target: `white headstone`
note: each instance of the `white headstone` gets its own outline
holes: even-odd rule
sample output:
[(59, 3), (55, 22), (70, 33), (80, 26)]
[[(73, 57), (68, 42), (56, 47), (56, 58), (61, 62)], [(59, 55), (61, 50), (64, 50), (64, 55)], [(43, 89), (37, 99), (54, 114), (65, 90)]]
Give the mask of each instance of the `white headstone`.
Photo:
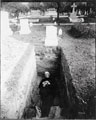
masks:
[(57, 22), (55, 20), (54, 25), (57, 25)]
[(33, 23), (31, 22), (29, 24), (31, 28), (33, 25)]
[(46, 26), (46, 33), (45, 46), (58, 46), (58, 42), (57, 33), (57, 27), (53, 26)]
[(59, 31), (59, 35), (62, 35), (62, 29), (60, 27)]
[(20, 34), (29, 34), (31, 32), (29, 28), (28, 19), (20, 19), (20, 23), (21, 29), (20, 30)]
[(4, 37), (12, 35), (13, 33), (9, 25), (9, 16), (8, 12), (4, 11), (1, 11), (1, 37)]
[(54, 20), (55, 20), (54, 16), (53, 19)]

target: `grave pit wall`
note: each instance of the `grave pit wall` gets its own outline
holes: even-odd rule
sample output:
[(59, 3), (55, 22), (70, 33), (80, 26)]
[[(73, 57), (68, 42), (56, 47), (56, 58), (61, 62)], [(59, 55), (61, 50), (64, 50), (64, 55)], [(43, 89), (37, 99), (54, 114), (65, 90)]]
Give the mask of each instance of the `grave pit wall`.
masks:
[(33, 90), (36, 83), (36, 75), (37, 77), (36, 68), (36, 64), (34, 48), (32, 44), (29, 45), (29, 43), (24, 43), (15, 39), (11, 37), (6, 37), (6, 40), (5, 38), (1, 40), (1, 77), (1, 118), (16, 119), (21, 118), (24, 109), (30, 98), (30, 95), (32, 91)]

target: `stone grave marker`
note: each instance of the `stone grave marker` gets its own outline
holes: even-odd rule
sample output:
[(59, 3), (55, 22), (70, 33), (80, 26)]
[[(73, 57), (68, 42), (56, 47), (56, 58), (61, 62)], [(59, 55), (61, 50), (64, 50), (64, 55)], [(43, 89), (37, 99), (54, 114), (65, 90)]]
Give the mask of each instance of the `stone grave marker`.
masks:
[(9, 22), (9, 13), (6, 11), (1, 11), (1, 37), (4, 37), (12, 35), (13, 33), (10, 27)]
[(79, 10), (78, 14), (81, 15), (81, 10)]
[(76, 14), (77, 15), (76, 11), (75, 13), (75, 8), (78, 6), (74, 3), (73, 4), (71, 7), (73, 8), (72, 13), (71, 13), (69, 18), (70, 22), (76, 23), (77, 22), (84, 22), (84, 19), (82, 18), (77, 18)]
[(46, 26), (46, 33), (45, 46), (58, 46), (58, 42), (57, 33), (57, 27), (53, 26)]
[(32, 27), (33, 25), (32, 21), (31, 23), (30, 21), (29, 26)]
[(29, 34), (31, 32), (29, 28), (28, 19), (20, 19), (20, 23), (21, 29), (20, 30), (20, 34)]
[(59, 33), (57, 34), (62, 35), (62, 29), (60, 27), (59, 32)]
[(86, 9), (84, 15), (87, 15), (87, 12)]
[(72, 9), (72, 13), (75, 13), (75, 9), (77, 6), (74, 2), (72, 6), (70, 6), (74, 9)]
[(72, 9), (72, 13), (70, 15), (71, 20), (72, 19), (76, 19), (77, 18), (76, 15), (75, 9), (77, 6), (77, 4), (76, 6), (74, 2), (72, 6), (70, 6), (74, 9)]

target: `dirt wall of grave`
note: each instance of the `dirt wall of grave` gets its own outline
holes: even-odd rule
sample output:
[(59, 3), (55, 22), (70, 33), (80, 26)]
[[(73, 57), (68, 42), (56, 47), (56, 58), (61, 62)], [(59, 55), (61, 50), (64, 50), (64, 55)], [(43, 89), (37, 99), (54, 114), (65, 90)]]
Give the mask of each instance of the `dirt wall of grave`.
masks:
[(36, 75), (37, 77), (36, 68), (36, 62), (35, 57), (34, 46), (33, 45), (28, 43), (24, 43), (15, 39), (11, 37), (7, 37), (5, 40), (5, 38), (1, 40), (1, 72), (2, 70), (1, 75), (1, 118), (15, 119), (20, 118), (21, 118), (24, 109), (30, 98), (30, 94), (32, 95), (31, 93), (34, 88), (34, 87), (36, 83)]

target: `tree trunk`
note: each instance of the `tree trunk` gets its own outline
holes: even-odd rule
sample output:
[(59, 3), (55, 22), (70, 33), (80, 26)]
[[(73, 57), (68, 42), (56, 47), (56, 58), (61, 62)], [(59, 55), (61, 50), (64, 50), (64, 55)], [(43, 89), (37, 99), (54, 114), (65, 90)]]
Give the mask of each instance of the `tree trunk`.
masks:
[(60, 6), (60, 2), (57, 2), (57, 22), (59, 25), (59, 16)]

